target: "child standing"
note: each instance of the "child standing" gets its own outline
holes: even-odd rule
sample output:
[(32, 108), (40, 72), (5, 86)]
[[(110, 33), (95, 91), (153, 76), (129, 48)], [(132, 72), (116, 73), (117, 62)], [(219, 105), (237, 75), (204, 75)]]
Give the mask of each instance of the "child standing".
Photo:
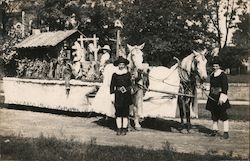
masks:
[(115, 106), (115, 111), (117, 130), (117, 135), (126, 135), (128, 125), (129, 107), (132, 103), (131, 92), (131, 74), (128, 72), (127, 67), (128, 63), (129, 65), (129, 61), (121, 56), (119, 56), (117, 60), (114, 62), (114, 66), (118, 66), (118, 70), (112, 75), (112, 78), (110, 88), (111, 99)]
[(228, 82), (226, 74), (220, 69), (221, 65), (221, 63), (218, 58), (219, 57), (215, 57), (213, 63), (213, 68), (214, 70), (210, 77), (210, 90), (209, 97), (207, 101), (206, 109), (210, 111), (212, 116), (213, 125), (212, 127), (213, 131), (210, 136), (214, 136), (218, 135), (218, 121), (221, 120), (223, 121), (224, 131), (223, 138), (228, 140), (229, 136), (228, 132), (229, 130), (229, 123), (228, 118), (227, 109), (231, 107), (229, 103), (228, 96), (227, 97), (228, 86)]

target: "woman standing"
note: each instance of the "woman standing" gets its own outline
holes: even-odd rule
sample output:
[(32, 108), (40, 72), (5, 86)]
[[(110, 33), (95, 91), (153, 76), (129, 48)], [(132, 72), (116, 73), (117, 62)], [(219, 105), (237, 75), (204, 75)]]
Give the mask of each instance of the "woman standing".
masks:
[(132, 104), (131, 91), (131, 75), (128, 71), (126, 65), (128, 65), (129, 61), (121, 56), (119, 56), (117, 60), (114, 62), (114, 66), (118, 66), (118, 70), (112, 75), (112, 78), (110, 88), (111, 99), (115, 106), (115, 111), (117, 130), (117, 135), (126, 135), (128, 123), (129, 110), (129, 106)]
[(110, 58), (110, 55), (111, 49), (109, 45), (104, 45), (103, 49), (102, 47), (101, 50), (103, 53), (101, 56), (100, 61), (100, 69), (99, 69), (102, 73), (107, 63)]
[(227, 109), (231, 107), (229, 103), (228, 96), (227, 97), (228, 86), (228, 82), (226, 74), (220, 69), (221, 64), (218, 58), (219, 57), (215, 57), (213, 63), (213, 67), (214, 71), (213, 72), (210, 76), (210, 90), (209, 97), (207, 102), (206, 109), (210, 111), (212, 116), (213, 123), (212, 127), (213, 131), (210, 136), (217, 136), (218, 134), (218, 121), (221, 120), (223, 121), (224, 131), (223, 138), (228, 140), (229, 136), (228, 132), (229, 130), (229, 123), (228, 118)]

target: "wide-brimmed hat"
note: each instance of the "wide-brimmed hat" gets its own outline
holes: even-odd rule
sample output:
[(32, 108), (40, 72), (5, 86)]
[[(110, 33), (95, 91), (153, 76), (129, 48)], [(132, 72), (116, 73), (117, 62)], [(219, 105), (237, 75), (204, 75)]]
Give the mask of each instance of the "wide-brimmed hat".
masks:
[(123, 63), (126, 65), (130, 64), (129, 63), (129, 61), (121, 56), (120, 55), (116, 61), (114, 61), (114, 66), (118, 66), (118, 64)]
[(217, 56), (215, 56), (212, 61), (212, 64), (217, 64), (221, 66), (221, 61), (219, 57)]
[(103, 45), (105, 46), (100, 49), (102, 50), (106, 50), (111, 51), (111, 49), (109, 45)]

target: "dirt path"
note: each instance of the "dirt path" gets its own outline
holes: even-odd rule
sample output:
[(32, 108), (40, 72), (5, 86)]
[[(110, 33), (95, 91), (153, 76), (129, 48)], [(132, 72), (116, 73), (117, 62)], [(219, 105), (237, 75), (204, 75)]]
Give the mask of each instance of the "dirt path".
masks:
[(211, 122), (207, 120), (196, 119), (192, 120), (195, 129), (189, 134), (184, 134), (177, 131), (176, 126), (178, 124), (177, 120), (167, 120), (151, 119), (144, 122), (142, 131), (134, 131), (130, 132), (125, 136), (116, 136), (112, 126), (113, 120), (106, 120), (101, 117), (72, 117), (63, 115), (59, 115), (47, 113), (35, 112), (0, 108), (0, 135), (4, 136), (15, 135), (19, 135), (25, 137), (38, 137), (42, 134), (45, 136), (54, 136), (61, 139), (73, 139), (82, 142), (87, 142), (92, 139), (96, 139), (97, 144), (106, 145), (124, 145), (141, 147), (153, 149), (161, 149), (164, 142), (168, 141), (176, 151), (190, 153), (194, 152), (203, 154), (209, 151), (220, 154), (233, 152), (234, 157), (235, 156), (239, 155), (245, 158), (249, 158), (249, 122), (236, 122), (234, 121), (230, 122), (230, 139), (226, 140), (207, 136)]

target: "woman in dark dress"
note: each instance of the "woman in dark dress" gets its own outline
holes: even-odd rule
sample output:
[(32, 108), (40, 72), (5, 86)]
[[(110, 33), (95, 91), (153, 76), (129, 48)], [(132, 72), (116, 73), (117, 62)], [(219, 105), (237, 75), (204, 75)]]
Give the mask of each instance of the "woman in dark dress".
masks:
[(223, 121), (224, 131), (223, 138), (228, 140), (229, 136), (228, 132), (229, 130), (229, 123), (228, 118), (227, 109), (231, 107), (227, 96), (228, 86), (228, 82), (226, 74), (220, 69), (220, 61), (217, 56), (216, 58), (215, 56), (213, 63), (213, 67), (214, 71), (213, 72), (210, 76), (210, 90), (209, 97), (207, 101), (206, 109), (210, 111), (211, 113), (212, 118), (213, 122), (213, 128), (212, 126), (213, 131), (210, 136), (216, 136), (219, 134), (218, 131), (218, 122), (219, 120)]
[(126, 65), (128, 65), (129, 61), (120, 56), (114, 63), (115, 66), (118, 66), (118, 70), (112, 75), (112, 78), (110, 87), (111, 99), (115, 106), (115, 110), (117, 130), (117, 135), (126, 135), (128, 123), (129, 110), (129, 106), (132, 104), (131, 91), (131, 75), (128, 71)]

